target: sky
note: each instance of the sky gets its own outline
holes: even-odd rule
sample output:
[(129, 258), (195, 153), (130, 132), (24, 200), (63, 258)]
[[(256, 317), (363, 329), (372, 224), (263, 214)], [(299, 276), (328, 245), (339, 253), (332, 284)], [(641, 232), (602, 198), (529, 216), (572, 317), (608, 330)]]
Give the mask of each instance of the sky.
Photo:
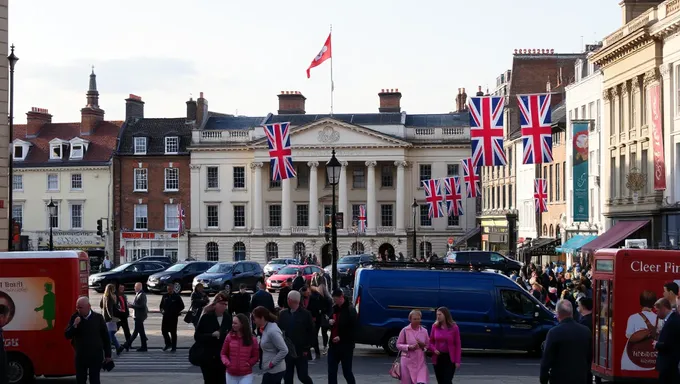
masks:
[(185, 117), (187, 100), (203, 91), (211, 111), (240, 115), (263, 116), (278, 109), (277, 95), (282, 91), (299, 91), (306, 96), (306, 113), (328, 113), (330, 109), (330, 62), (313, 69), (308, 80), (305, 71), (322, 47), (332, 25), (334, 100), (334, 113), (378, 112), (378, 93), (385, 88), (398, 88), (402, 93), (401, 108), (409, 113), (447, 113), (455, 109), (456, 90), (464, 87), (472, 95), (479, 85), (493, 90), (497, 76), (511, 67), (514, 48), (543, 48), (562, 53), (583, 52), (584, 45), (601, 39), (621, 26), (620, 0), (497, 0), (475, 1), (451, 0), (375, 0), (313, 1), (137, 0), (99, 1), (9, 0), (9, 38), (19, 59), (15, 69), (15, 123), (24, 123), (31, 107), (47, 108), (56, 122), (80, 121), (80, 109), (84, 107), (91, 65), (96, 72), (101, 106), (106, 112), (106, 120), (124, 120), (125, 98), (134, 93), (145, 100), (145, 117)]

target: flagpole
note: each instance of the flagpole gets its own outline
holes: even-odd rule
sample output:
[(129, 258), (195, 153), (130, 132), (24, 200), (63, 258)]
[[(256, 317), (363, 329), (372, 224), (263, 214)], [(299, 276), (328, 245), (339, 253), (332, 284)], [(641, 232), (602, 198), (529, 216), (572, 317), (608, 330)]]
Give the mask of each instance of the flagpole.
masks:
[(330, 78), (331, 82), (330, 99), (330, 113), (331, 117), (333, 115), (334, 97), (334, 92), (333, 71), (333, 66), (332, 45), (332, 23), (330, 26), (331, 47), (330, 68)]

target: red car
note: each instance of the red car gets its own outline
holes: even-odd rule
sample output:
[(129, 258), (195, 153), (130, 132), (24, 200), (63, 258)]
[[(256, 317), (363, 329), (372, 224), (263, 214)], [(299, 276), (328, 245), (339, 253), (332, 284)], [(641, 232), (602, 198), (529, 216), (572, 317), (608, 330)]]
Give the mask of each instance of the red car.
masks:
[(266, 283), (266, 289), (270, 292), (274, 292), (279, 290), (287, 285), (286, 281), (288, 278), (295, 279), (298, 270), (303, 269), (303, 276), (307, 284), (309, 285), (314, 274), (323, 270), (320, 267), (312, 265), (290, 265), (283, 268), (276, 273), (267, 278)]

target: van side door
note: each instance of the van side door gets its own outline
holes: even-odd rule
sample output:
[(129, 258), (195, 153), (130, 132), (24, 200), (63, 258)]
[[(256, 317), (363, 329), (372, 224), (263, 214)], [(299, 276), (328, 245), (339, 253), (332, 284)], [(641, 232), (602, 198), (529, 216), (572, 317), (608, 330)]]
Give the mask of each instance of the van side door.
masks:
[(503, 349), (526, 350), (531, 350), (534, 346), (534, 336), (536, 331), (540, 324), (539, 318), (534, 315), (539, 311), (536, 303), (529, 298), (527, 293), (517, 289), (506, 287), (497, 288), (499, 300), (498, 318), (502, 331)]

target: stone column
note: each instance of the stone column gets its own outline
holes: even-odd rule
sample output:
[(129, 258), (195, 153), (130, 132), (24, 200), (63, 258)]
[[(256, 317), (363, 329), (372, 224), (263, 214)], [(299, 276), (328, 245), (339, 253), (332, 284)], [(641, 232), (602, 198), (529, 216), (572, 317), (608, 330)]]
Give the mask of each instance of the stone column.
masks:
[(250, 211), (253, 212), (253, 234), (259, 235), (263, 233), (263, 215), (262, 211), (263, 201), (262, 171), (263, 163), (251, 163), (251, 168), (254, 172), (254, 200)]
[(314, 161), (306, 163), (308, 164), (310, 170), (309, 175), (309, 192), (308, 231), (309, 235), (319, 235), (319, 221), (318, 214), (319, 216), (318, 199), (318, 173), (317, 168), (319, 163)]
[(348, 211), (347, 172), (348, 161), (341, 161), (341, 171), (338, 186), (339, 184), (338, 199), (338, 212), (342, 212), (344, 216), (342, 228), (338, 228), (339, 230), (344, 231), (340, 233), (345, 233), (350, 226), (351, 228), (352, 215), (352, 211)]
[(280, 235), (291, 235), (292, 217), (292, 206), (291, 195), (292, 183), (293, 179), (288, 178), (281, 181), (282, 188), (281, 219), (281, 226)]
[(397, 168), (396, 189), (396, 234), (401, 235), (405, 234), (405, 190), (405, 168), (408, 164), (404, 161), (395, 161), (394, 163)]
[(377, 200), (376, 181), (375, 168), (378, 162), (374, 161), (367, 161), (365, 164), (367, 168), (367, 200), (366, 204), (367, 216), (367, 235), (375, 235), (377, 232)]

